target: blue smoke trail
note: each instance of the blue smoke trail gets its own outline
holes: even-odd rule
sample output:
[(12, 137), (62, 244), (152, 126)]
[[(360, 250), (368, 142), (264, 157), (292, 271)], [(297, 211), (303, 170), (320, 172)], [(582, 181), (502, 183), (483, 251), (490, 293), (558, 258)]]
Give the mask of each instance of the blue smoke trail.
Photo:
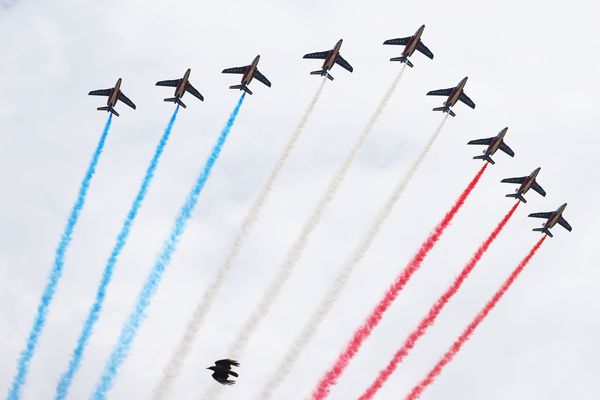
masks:
[(145, 197), (158, 165), (159, 160), (168, 141), (172, 129), (180, 106), (177, 106), (174, 111), (149, 164), (139, 190), (123, 223), (121, 230), (117, 236), (115, 245), (109, 257), (106, 265), (97, 291), (95, 300), (84, 323), (82, 331), (77, 341), (77, 345), (72, 354), (67, 371), (63, 373), (57, 385), (55, 399), (65, 399), (74, 376), (80, 366), (85, 348), (91, 336), (93, 328), (100, 315), (105, 297), (107, 288), (111, 281), (115, 265), (121, 252), (125, 245), (133, 223)]
[(55, 252), (55, 256), (52, 268), (48, 277), (47, 283), (38, 306), (33, 325), (27, 339), (25, 348), (21, 353), (17, 363), (17, 372), (13, 379), (11, 386), (8, 393), (8, 400), (16, 400), (20, 398), (22, 389), (29, 369), (29, 365), (35, 351), (39, 337), (45, 325), (48, 309), (54, 295), (56, 288), (61, 277), (65, 259), (65, 255), (70, 243), (74, 229), (78, 221), (80, 213), (85, 203), (90, 183), (94, 175), (99, 158), (103, 150), (104, 146), (112, 121), (112, 114), (109, 114), (101, 136), (80, 186), (78, 194), (69, 216), (67, 223)]
[(113, 383), (119, 368), (125, 359), (137, 332), (144, 317), (144, 313), (159, 285), (162, 275), (169, 264), (176, 247), (201, 193), (204, 186), (218, 157), (232, 127), (245, 97), (243, 92), (237, 103), (210, 154), (203, 168), (177, 217), (170, 233), (162, 248), (150, 273), (138, 297), (134, 309), (125, 323), (117, 343), (105, 366), (103, 373), (92, 396), (96, 400), (104, 400)]

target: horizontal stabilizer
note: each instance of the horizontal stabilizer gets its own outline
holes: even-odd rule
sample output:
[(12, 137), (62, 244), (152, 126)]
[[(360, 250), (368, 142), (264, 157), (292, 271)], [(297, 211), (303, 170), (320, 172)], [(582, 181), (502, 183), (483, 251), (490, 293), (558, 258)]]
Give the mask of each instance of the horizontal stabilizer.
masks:
[(523, 203), (527, 203), (527, 200), (523, 197), (521, 193), (510, 193), (512, 194), (507, 194), (506, 197), (509, 197), (516, 198), (523, 202)]
[(484, 155), (474, 156), (473, 159), (481, 159), (486, 161), (493, 165), (495, 164), (495, 163), (491, 157), (489, 155), (485, 154)]
[(314, 71), (310, 72), (311, 75), (315, 75), (326, 76), (329, 80), (333, 81), (334, 80), (333, 76), (330, 75), (327, 71), (328, 70), (316, 70), (318, 71)]
[(241, 84), (240, 85), (236, 85), (230, 86), (230, 89), (236, 89), (243, 90), (250, 95), (252, 95), (253, 94), (249, 88), (245, 85)]
[(103, 107), (98, 107), (97, 110), (102, 111), (106, 111), (110, 112), (116, 116), (118, 117), (119, 115), (113, 107), (109, 106), (105, 106)]
[(410, 68), (414, 67), (414, 66), (410, 60), (405, 56), (400, 56), (398, 57), (390, 58), (390, 61), (398, 61), (402, 63), (406, 63)]
[(447, 108), (444, 106), (440, 107), (433, 108), (433, 111), (437, 111), (446, 112), (453, 117), (457, 116), (456, 115), (451, 109)]
[(174, 98), (165, 98), (164, 101), (167, 102), (172, 102), (177, 104), (184, 108), (186, 108), (186, 105), (182, 102), (180, 98), (176, 97), (172, 97)]
[(533, 231), (540, 232), (544, 233), (550, 237), (553, 237), (552, 232), (551, 234), (550, 230), (545, 227), (540, 227), (542, 228), (534, 228)]

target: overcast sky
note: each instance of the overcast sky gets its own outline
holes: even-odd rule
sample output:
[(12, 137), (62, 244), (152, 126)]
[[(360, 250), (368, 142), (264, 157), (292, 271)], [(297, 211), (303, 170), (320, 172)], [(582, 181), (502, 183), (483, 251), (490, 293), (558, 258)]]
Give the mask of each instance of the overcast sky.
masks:
[(64, 271), (24, 389), (24, 399), (51, 399), (93, 298), (107, 256), (173, 106), (162, 101), (172, 90), (153, 86), (157, 80), (178, 79), (189, 66), (192, 84), (206, 97), (204, 104), (186, 95), (188, 108), (180, 112), (154, 181), (117, 266), (104, 309), (71, 392), (74, 400), (89, 396), (169, 228), (239, 94), (226, 88), (240, 78), (219, 73), (223, 68), (246, 65), (260, 53), (259, 70), (273, 82), (272, 89), (255, 82), (188, 227), (110, 396), (115, 399), (148, 398), (198, 299), (218, 268), (241, 222), (320, 82), (308, 72), (319, 68), (319, 61), (301, 59), (304, 53), (329, 49), (343, 37), (342, 55), (354, 66), (354, 74), (335, 67), (302, 137), (233, 268), (173, 392), (174, 399), (196, 399), (214, 382), (205, 368), (224, 354), (257, 302), (318, 198), (401, 66), (387, 61), (403, 48), (380, 45), (386, 39), (408, 36), (425, 23), (424, 42), (435, 54), (434, 61), (417, 54), (354, 166), (310, 241), (309, 246), (282, 295), (248, 346), (237, 386), (226, 388), (224, 399), (253, 399), (382, 205), (442, 117), (430, 110), (444, 99), (424, 96), (428, 90), (451, 87), (469, 75), (466, 92), (477, 105), (475, 111), (459, 103), (434, 147), (325, 323), (274, 397), (293, 400), (307, 395), (374, 304), (481, 165), (471, 158), (483, 148), (464, 145), (471, 139), (493, 136), (508, 125), (506, 141), (517, 154), (514, 159), (500, 153), (458, 216), (332, 391), (331, 399), (357, 398), (513, 203), (503, 196), (516, 188), (499, 182), (502, 178), (526, 175), (541, 165), (538, 182), (549, 192), (545, 199), (532, 192), (454, 299), (381, 391), (380, 399), (398, 399), (422, 378), (539, 237), (530, 230), (542, 222), (525, 217), (531, 212), (549, 211), (568, 201), (564, 215), (574, 228), (572, 234), (557, 226), (525, 272), (444, 373), (424, 395), (425, 399), (600, 399), (600, 300), (598, 184), (600, 31), (597, 5), (590, 0), (481, 2), (470, 0), (422, 2), (376, 1), (244, 1), (212, 2), (182, 1), (0, 0), (0, 183), (0, 394), (8, 390), (62, 231), (83, 174), (107, 116), (95, 110), (105, 99), (85, 95), (91, 90), (110, 87), (121, 76), (123, 92), (138, 105), (136, 112), (119, 103), (120, 118), (115, 119), (67, 258)]

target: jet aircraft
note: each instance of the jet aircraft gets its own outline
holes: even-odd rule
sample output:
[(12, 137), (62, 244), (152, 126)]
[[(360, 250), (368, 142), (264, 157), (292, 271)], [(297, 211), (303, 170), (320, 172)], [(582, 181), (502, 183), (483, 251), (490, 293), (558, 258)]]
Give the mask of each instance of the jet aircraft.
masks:
[(99, 107), (98, 106), (97, 110), (106, 111), (111, 113), (118, 117), (119, 114), (114, 108), (118, 100), (119, 100), (131, 107), (131, 108), (136, 109), (135, 104), (128, 98), (124, 94), (120, 89), (122, 80), (120, 77), (113, 88), (90, 91), (87, 95), (103, 96), (107, 96), (107, 106)]
[(271, 88), (271, 83), (257, 68), (258, 63), (261, 55), (257, 55), (254, 59), (250, 65), (239, 67), (224, 69), (221, 73), (243, 74), (241, 81), (241, 84), (237, 85), (230, 86), (230, 89), (238, 89), (243, 90), (250, 95), (252, 95), (252, 91), (248, 87), (253, 78), (255, 78), (262, 83)]
[(324, 61), (321, 70), (314, 71), (310, 72), (311, 75), (315, 75), (326, 76), (329, 80), (334, 80), (333, 76), (330, 75), (328, 71), (332, 69), (332, 68), (336, 63), (344, 68), (350, 72), (353, 72), (353, 67), (340, 55), (340, 49), (343, 41), (341, 38), (335, 45), (333, 49), (319, 52), (305, 54), (302, 58), (309, 59), (323, 59)]
[(545, 212), (533, 213), (528, 216), (530, 217), (548, 219), (541, 228), (534, 228), (533, 231), (541, 232), (551, 237), (554, 237), (550, 231), (550, 229), (558, 223), (560, 225), (570, 232), (572, 228), (568, 222), (562, 217), (562, 213), (563, 213), (568, 203), (565, 203), (556, 210), (551, 212)]
[(469, 77), (464, 77), (459, 83), (456, 87), (445, 89), (434, 90), (427, 93), (427, 95), (438, 96), (447, 96), (447, 100), (444, 102), (442, 107), (433, 108), (433, 111), (441, 111), (449, 114), (454, 117), (455, 113), (451, 109), (459, 100), (467, 105), (473, 109), (475, 108), (475, 104), (464, 92), (464, 87)]
[(191, 71), (188, 67), (182, 79), (160, 81), (155, 84), (158, 86), (175, 87), (174, 97), (164, 99), (165, 102), (171, 102), (176, 103), (182, 107), (186, 109), (186, 106), (181, 100), (186, 91), (194, 96), (203, 102), (204, 99), (200, 92), (193, 87), (189, 81), (189, 78)]
[(521, 185), (516, 189), (516, 193), (507, 194), (506, 197), (513, 197), (518, 199), (525, 203), (527, 202), (523, 196), (530, 188), (537, 192), (541, 195), (545, 197), (546, 193), (542, 187), (538, 184), (536, 178), (542, 168), (538, 167), (528, 176), (525, 177), (509, 178), (504, 179), (500, 182), (507, 183), (511, 183)]
[(401, 45), (405, 46), (401, 56), (392, 58), (391, 57), (390, 61), (400, 61), (401, 63), (405, 63), (410, 67), (414, 66), (408, 58), (417, 50), (432, 60), (434, 57), (433, 53), (424, 45), (421, 39), (421, 36), (426, 25), (422, 25), (416, 32), (413, 36), (403, 38), (391, 39), (387, 40), (382, 44), (387, 45)]
[(512, 157), (514, 157), (514, 152), (510, 148), (504, 141), (504, 138), (507, 132), (508, 128), (507, 126), (506, 128), (502, 129), (497, 136), (489, 138), (472, 140), (467, 143), (469, 145), (487, 145), (487, 148), (483, 151), (483, 155), (475, 156), (474, 155), (473, 159), (482, 159), (492, 164), (496, 164), (491, 157), (499, 149), (507, 154)]

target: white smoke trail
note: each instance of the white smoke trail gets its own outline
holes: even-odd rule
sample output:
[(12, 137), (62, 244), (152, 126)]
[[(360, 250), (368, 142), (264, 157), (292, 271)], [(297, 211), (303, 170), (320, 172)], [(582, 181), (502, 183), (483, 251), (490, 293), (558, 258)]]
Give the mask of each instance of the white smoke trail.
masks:
[(270, 399), (277, 388), (287, 376), (305, 347), (309, 344), (321, 323), (333, 307), (340, 296), (355, 268), (369, 249), (384, 223), (391, 213), (395, 204), (403, 193), (433, 145), (440, 133), (448, 117), (447, 113), (426, 144), (398, 184), (387, 201), (374, 220), (372, 224), (350, 257), (343, 266), (329, 291), (320, 306), (313, 314), (299, 335), (288, 350), (277, 368), (273, 369), (274, 373), (263, 388), (259, 399)]
[(331, 201), (339, 188), (356, 157), (371, 132), (378, 118), (384, 110), (404, 72), (404, 66), (385, 93), (362, 133), (354, 144), (349, 154), (335, 174), (304, 226), (300, 234), (288, 252), (285, 260), (278, 271), (276, 276), (264, 293), (256, 309), (242, 327), (236, 340), (230, 349), (229, 355), (237, 358), (245, 349), (250, 338), (256, 330), (258, 326), (268, 313), (270, 307), (278, 296), (301, 256), (311, 234), (319, 222), (324, 211)]
[(227, 273), (230, 269), (234, 260), (239, 254), (244, 241), (254, 225), (269, 195), (276, 180), (297, 143), (312, 112), (322, 92), (327, 78), (323, 78), (316, 92), (310, 101), (304, 113), (295, 130), (285, 146), (270, 175), (254, 203), (243, 221), (231, 247), (215, 278), (206, 291), (194, 310), (193, 315), (187, 323), (184, 333), (173, 353), (169, 362), (164, 368), (161, 380), (154, 390), (153, 398), (157, 400), (165, 398), (179, 375), (186, 359), (191, 352), (195, 338), (203, 324), (214, 300), (222, 287)]

